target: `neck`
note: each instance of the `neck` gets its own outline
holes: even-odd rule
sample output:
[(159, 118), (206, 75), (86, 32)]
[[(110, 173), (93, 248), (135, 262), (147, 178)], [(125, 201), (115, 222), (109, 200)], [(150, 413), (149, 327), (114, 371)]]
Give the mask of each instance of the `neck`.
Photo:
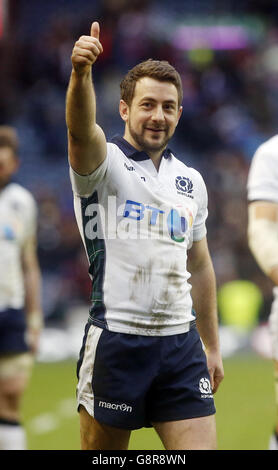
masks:
[(125, 132), (123, 138), (137, 150), (141, 152), (145, 152), (149, 157), (152, 161), (156, 169), (158, 170), (159, 168), (162, 157), (162, 155), (166, 147), (166, 145), (164, 148), (157, 150), (153, 150), (147, 149), (137, 143), (132, 137), (129, 133)]

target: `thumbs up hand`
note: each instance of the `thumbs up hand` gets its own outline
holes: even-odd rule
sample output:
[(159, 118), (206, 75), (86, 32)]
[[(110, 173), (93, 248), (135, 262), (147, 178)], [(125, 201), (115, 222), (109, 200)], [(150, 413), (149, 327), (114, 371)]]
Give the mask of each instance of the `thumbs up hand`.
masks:
[(76, 73), (82, 75), (88, 72), (97, 59), (99, 55), (103, 52), (103, 48), (100, 42), (99, 37), (100, 31), (100, 27), (98, 22), (93, 22), (91, 26), (90, 36), (81, 36), (75, 44), (73, 49), (71, 58), (73, 67)]

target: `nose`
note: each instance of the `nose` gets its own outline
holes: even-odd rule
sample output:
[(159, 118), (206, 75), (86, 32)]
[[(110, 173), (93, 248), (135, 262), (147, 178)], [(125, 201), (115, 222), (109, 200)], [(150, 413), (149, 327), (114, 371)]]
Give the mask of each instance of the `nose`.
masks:
[(153, 121), (160, 122), (164, 121), (164, 114), (162, 106), (156, 106), (154, 110), (153, 111), (152, 117)]

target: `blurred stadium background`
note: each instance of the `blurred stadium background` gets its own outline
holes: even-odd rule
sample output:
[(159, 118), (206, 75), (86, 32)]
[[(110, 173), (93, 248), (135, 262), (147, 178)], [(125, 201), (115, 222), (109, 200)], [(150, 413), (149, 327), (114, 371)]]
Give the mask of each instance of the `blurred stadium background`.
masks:
[[(71, 191), (68, 175), (66, 130), (64, 117), (65, 95), (71, 68), (70, 56), (74, 41), (82, 34), (88, 34), (92, 20), (100, 20), (104, 52), (98, 60), (94, 75), (98, 104), (98, 121), (105, 128), (108, 139), (122, 131), (122, 124), (117, 112), (120, 79), (125, 72), (138, 62), (150, 57), (169, 60), (180, 71), (184, 87), (183, 114), (171, 147), (182, 160), (198, 169), (207, 183), (209, 198), (208, 239), (218, 282), (221, 345), (225, 362), (226, 378), (216, 397), (220, 449), (266, 449), (274, 418), (274, 390), (270, 357), (268, 332), (266, 324), (272, 299), (272, 285), (258, 268), (247, 247), (246, 234), (247, 219), (246, 180), (251, 159), (258, 145), (277, 132), (278, 110), (278, 2), (274, 0), (255, 1), (243, 0), (171, 0), (171, 7), (167, 0), (9, 0), (0, 0), (0, 124), (15, 125), (20, 137), (21, 166), (17, 180), (32, 191), (39, 205), (38, 250), (43, 277), (43, 304), (46, 325), (34, 374), (24, 401), (24, 418), (27, 429), (30, 449), (79, 449), (78, 420), (75, 410), (75, 364), (87, 315), (90, 287), (85, 256), (74, 218)], [(151, 429), (135, 432), (130, 448), (145, 449), (159, 449), (160, 445)]]

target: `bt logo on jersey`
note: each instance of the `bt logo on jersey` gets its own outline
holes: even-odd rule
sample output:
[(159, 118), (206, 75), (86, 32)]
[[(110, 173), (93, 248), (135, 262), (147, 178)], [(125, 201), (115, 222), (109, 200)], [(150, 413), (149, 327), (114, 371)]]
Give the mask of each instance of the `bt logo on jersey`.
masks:
[(189, 208), (178, 204), (174, 207), (167, 205), (157, 206), (153, 204), (146, 204), (136, 201), (128, 200), (123, 204), (117, 206), (117, 199), (110, 195), (106, 209), (97, 203), (90, 204), (86, 207), (84, 216), (89, 218), (85, 226), (85, 234), (87, 239), (113, 239), (117, 238), (124, 239), (169, 239), (169, 235), (174, 242), (183, 243), (193, 223), (193, 215)]
[[(159, 214), (165, 214), (165, 211), (147, 204), (147, 205), (135, 201), (127, 200), (125, 206), (124, 210), (123, 217), (129, 218), (137, 221), (142, 220), (145, 216), (149, 218), (149, 225), (156, 225), (158, 221)], [(180, 215), (177, 209), (171, 209), (167, 215), (166, 220), (169, 234), (172, 239), (177, 242), (184, 242), (184, 234), (188, 228), (188, 223), (185, 217)], [(146, 214), (147, 211), (150, 214)]]

